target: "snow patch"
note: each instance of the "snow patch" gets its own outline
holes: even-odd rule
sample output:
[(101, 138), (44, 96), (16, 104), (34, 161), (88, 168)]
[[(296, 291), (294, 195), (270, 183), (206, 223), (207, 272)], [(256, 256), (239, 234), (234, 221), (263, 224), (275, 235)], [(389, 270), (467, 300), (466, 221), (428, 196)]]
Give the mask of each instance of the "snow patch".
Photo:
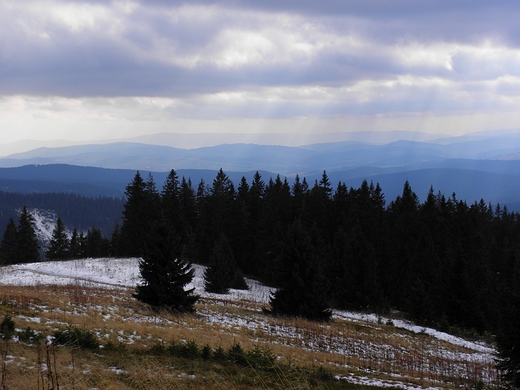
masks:
[[(250, 290), (230, 290), (229, 294), (210, 294), (204, 291), (204, 266), (193, 265), (195, 272), (194, 280), (186, 288), (195, 288), (195, 292), (214, 304), (248, 306), (248, 301), (257, 305), (250, 305), (254, 309), (245, 317), (232, 311), (216, 312), (202, 300), (197, 312), (208, 324), (217, 324), (228, 332), (237, 332), (245, 328), (254, 333), (258, 332), (270, 335), (275, 343), (300, 346), (303, 350), (321, 350), (346, 356), (356, 356), (368, 362), (384, 355), (389, 359), (404, 352), (399, 349), (386, 343), (374, 343), (354, 337), (332, 336), (318, 331), (314, 333), (290, 325), (274, 324), (260, 311), (259, 306), (268, 304), (269, 298), (274, 290), (254, 280), (246, 279)], [(22, 285), (73, 284), (89, 286), (102, 286), (118, 289), (134, 288), (142, 282), (139, 272), (139, 258), (119, 259), (110, 258), (90, 259), (55, 261), (0, 267), (0, 283), (7, 285)], [(436, 366), (436, 358), (441, 356), (453, 362), (452, 368), (463, 376), (468, 373), (463, 372), (467, 362), (487, 364), (494, 361), (495, 350), (487, 345), (469, 341), (432, 329), (417, 326), (410, 322), (393, 319), (393, 323), (396, 328), (401, 328), (417, 334), (427, 334), (437, 340), (425, 346), (426, 352), (424, 364), (431, 370), (437, 372), (444, 368)], [(418, 389), (416, 385), (399, 381), (398, 379), (380, 381), (362, 373), (336, 377), (339, 380), (359, 384), (410, 389)], [(384, 326), (386, 319), (373, 314), (334, 310), (333, 319), (357, 322), (365, 326), (374, 327)], [(131, 312), (131, 317), (126, 317), (124, 321), (159, 323), (167, 320), (156, 317), (141, 316)], [(140, 336), (119, 331), (118, 338), (120, 342), (132, 343)], [(104, 308), (104, 318), (118, 317), (117, 306)], [(465, 348), (458, 351), (450, 350), (445, 343), (459, 346)], [(413, 339), (415, 335), (403, 333), (402, 337)], [(36, 322), (37, 318), (25, 317), (27, 322)]]
[[(39, 242), (42, 248), (46, 248), (50, 242), (57, 222), (58, 216), (54, 210), (33, 208), (29, 209), (28, 207), (27, 212), (33, 217), (34, 221), (34, 225), (33, 225), (37, 239)], [(66, 228), (66, 233), (69, 238), (71, 237), (71, 232)], [(22, 209), (17, 210), (18, 214), (20, 214)]]

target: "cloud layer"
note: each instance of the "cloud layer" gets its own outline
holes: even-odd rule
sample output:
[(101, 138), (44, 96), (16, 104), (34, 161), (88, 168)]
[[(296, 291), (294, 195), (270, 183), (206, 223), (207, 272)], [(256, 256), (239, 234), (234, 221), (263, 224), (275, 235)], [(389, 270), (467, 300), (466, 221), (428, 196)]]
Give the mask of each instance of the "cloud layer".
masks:
[[(517, 111), (520, 102), (520, 9), (515, 1), (458, 1), (454, 2), (401, 0), (389, 2), (385, 0), (328, 1), (324, 4), (313, 1), (197, 1), (183, 2), (161, 1), (38, 1), (28, 0), (23, 2), (0, 1), (0, 108), (6, 128), (32, 129), (39, 120), (53, 121), (55, 128), (63, 127), (64, 137), (74, 123), (98, 123), (106, 129), (107, 123), (132, 121), (167, 122), (175, 119), (194, 120), (274, 120), (293, 118), (309, 118), (344, 121), (345, 125), (366, 121), (365, 126), (377, 126), (385, 117), (404, 130), (442, 131), (436, 127), (450, 117), (465, 118), (485, 115), (494, 128), (519, 126)], [(429, 122), (428, 128), (416, 124)]]

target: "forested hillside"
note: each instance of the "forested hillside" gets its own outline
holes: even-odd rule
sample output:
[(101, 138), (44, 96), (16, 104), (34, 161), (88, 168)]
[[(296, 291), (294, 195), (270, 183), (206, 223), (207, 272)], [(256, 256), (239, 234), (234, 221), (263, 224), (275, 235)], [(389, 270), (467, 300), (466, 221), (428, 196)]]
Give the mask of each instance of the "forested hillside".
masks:
[[(139, 256), (154, 231), (153, 226), (164, 219), (182, 240), (186, 256), (193, 262), (209, 264), (217, 242), (224, 237), (230, 248), (239, 271), (277, 287), (288, 278), (279, 278), (286, 265), (280, 254), (291, 252), (287, 245), (300, 245), (309, 249), (309, 264), (298, 264), (320, 279), (320, 292), (331, 306), (342, 308), (383, 310), (400, 309), (421, 323), (444, 328), (451, 326), (473, 329), (479, 332), (496, 331), (499, 324), (502, 289), (514, 283), (520, 247), (520, 215), (499, 206), (493, 207), (484, 200), (470, 204), (457, 199), (455, 195), (446, 196), (432, 189), (423, 204), (406, 181), (401, 195), (388, 202), (380, 185), (364, 181), (359, 188), (348, 187), (341, 181), (334, 189), (326, 173), (312, 184), (296, 175), (292, 185), (278, 177), (265, 182), (258, 171), (250, 180), (243, 177), (237, 188), (221, 169), (211, 184), (200, 182), (194, 187), (189, 178), (179, 179), (175, 171), (170, 172), (163, 189), (158, 189), (151, 174), (143, 183), (142, 194), (135, 198), (130, 212), (128, 200), (137, 189), (128, 184), (126, 199), (108, 198), (90, 198), (69, 194), (16, 194), (0, 192), (0, 228), (4, 229), (22, 206), (53, 210), (67, 227), (86, 231), (95, 225), (111, 241), (111, 253), (118, 255)], [(114, 231), (117, 221), (124, 220), (121, 230)], [(305, 245), (295, 240), (309, 241)]]
[[(325, 172), (321, 180), (309, 185), (305, 179), (296, 178), (292, 186), (279, 177), (266, 183), (258, 173), (250, 180), (243, 178), (237, 189), (221, 169), (211, 184), (199, 183), (194, 189), (189, 180), (180, 180), (173, 170), (161, 193), (151, 177), (138, 189), (131, 183), (127, 188), (136, 203), (126, 213), (119, 244), (120, 255), (139, 255), (157, 221), (164, 217), (184, 242), (186, 255), (194, 262), (208, 264), (217, 241), (224, 235), (231, 246), (238, 268), (246, 274), (257, 278), (270, 285), (279, 286), (286, 282), (287, 266), (281, 254), (290, 252), (289, 245), (299, 246), (313, 253), (299, 253), (299, 258), (305, 257), (311, 263), (297, 265), (322, 281), (319, 293), (324, 295), (331, 306), (341, 308), (383, 310), (399, 309), (421, 323), (444, 329), (454, 326), (479, 332), (496, 331), (499, 326), (503, 292), (515, 283), (520, 245), (520, 216), (499, 206), (493, 207), (484, 201), (468, 204), (452, 195), (448, 197), (432, 189), (421, 204), (408, 183), (404, 183), (402, 195), (387, 202), (382, 188), (377, 184), (363, 182), (360, 188), (349, 188), (342, 182), (334, 189)], [(299, 275), (301, 284), (306, 285), (305, 275)], [(168, 208), (157, 207), (160, 202), (169, 204)], [(132, 191), (140, 191), (139, 197)]]
[(71, 230), (75, 227), (80, 230), (88, 230), (94, 226), (99, 229), (105, 235), (109, 237), (118, 221), (120, 221), (124, 202), (124, 198), (102, 197), (88, 197), (75, 194), (55, 193), (28, 193), (28, 194), (5, 192), (0, 191), (0, 234), (3, 234), (5, 228), (10, 219), (18, 219), (19, 211), (24, 205), (29, 209), (35, 208), (54, 211), (63, 221), (66, 226)]
[[(276, 315), (300, 316), (320, 320), (330, 318), (330, 308), (386, 312), (397, 310), (418, 323), (449, 331), (497, 334), (499, 343), (509, 346), (518, 344), (515, 337), (519, 321), (520, 261), (520, 215), (498, 205), (493, 207), (483, 200), (469, 204), (431, 189), (422, 203), (407, 181), (400, 196), (387, 201), (380, 185), (364, 181), (359, 188), (349, 187), (341, 181), (334, 189), (325, 171), (319, 181), (309, 184), (305, 178), (295, 177), (292, 185), (278, 177), (265, 182), (258, 171), (250, 180), (243, 177), (237, 188), (221, 168), (210, 185), (201, 180), (195, 187), (189, 178), (180, 179), (173, 169), (159, 189), (150, 173), (145, 180), (138, 171), (126, 188), (126, 200), (106, 198), (93, 199), (61, 194), (26, 194), (24, 200), (27, 205), (55, 210), (67, 225), (79, 227), (96, 214), (100, 227), (110, 224), (105, 255), (143, 257), (156, 271), (168, 266), (169, 261), (181, 258), (188, 262), (179, 265), (187, 275), (189, 262), (205, 264), (211, 269), (227, 264), (222, 275), (229, 279), (221, 289), (224, 293), (245, 274), (277, 288), (266, 310)], [(3, 207), (18, 204), (20, 195), (0, 193)], [(121, 216), (122, 226), (114, 230), (115, 223)], [(518, 358), (514, 349), (509, 352), (514, 360)], [(157, 279), (164, 279), (162, 270)], [(206, 280), (206, 288), (213, 286)], [(169, 278), (176, 273), (168, 271)]]

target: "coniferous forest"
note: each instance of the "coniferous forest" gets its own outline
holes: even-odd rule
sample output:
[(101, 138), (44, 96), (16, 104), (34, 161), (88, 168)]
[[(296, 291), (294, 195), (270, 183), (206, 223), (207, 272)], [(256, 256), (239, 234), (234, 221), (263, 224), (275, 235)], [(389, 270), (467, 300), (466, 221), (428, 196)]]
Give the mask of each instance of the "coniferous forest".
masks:
[(245, 275), (256, 278), (269, 285), (292, 291), (302, 285), (302, 296), (312, 296), (315, 301), (325, 302), (324, 313), (328, 307), (377, 311), (400, 310), (419, 323), (443, 329), (454, 326), (479, 332), (494, 332), (499, 328), (503, 301), (516, 286), (520, 263), (520, 215), (508, 211), (506, 207), (492, 206), (484, 201), (468, 204), (452, 194), (448, 197), (431, 189), (425, 201), (421, 203), (409, 184), (404, 182), (402, 195), (387, 202), (379, 185), (364, 181), (359, 188), (347, 188), (342, 182), (333, 187), (324, 171), (320, 181), (310, 184), (297, 176), (293, 184), (279, 177), (265, 182), (257, 172), (250, 181), (243, 177), (237, 188), (221, 169), (211, 184), (201, 182), (194, 186), (188, 178), (179, 179), (173, 170), (161, 190), (151, 176), (143, 178), (138, 174), (128, 186), (122, 228), (112, 244), (117, 255), (142, 256), (158, 221), (167, 224), (183, 242), (185, 257), (191, 261), (212, 266), (223, 251), (221, 241), (231, 248), (233, 266)]
[(15, 221), (18, 217), (18, 211), (24, 205), (29, 209), (36, 208), (50, 210), (54, 211), (62, 220), (65, 225), (70, 228), (75, 227), (81, 231), (86, 231), (94, 226), (98, 229), (106, 236), (110, 236), (116, 222), (120, 220), (124, 202), (124, 198), (102, 197), (90, 197), (68, 193), (17, 193), (0, 191), (0, 235), (2, 235), (7, 224), (12, 217)]
[[(207, 265), (206, 290), (224, 294), (231, 288), (247, 288), (242, 275), (253, 277), (277, 288), (268, 311), (275, 315), (300, 316), (317, 320), (329, 320), (332, 308), (375, 311), (380, 313), (396, 310), (420, 324), (448, 331), (455, 329), (496, 335), (505, 370), (516, 375), (520, 366), (518, 332), (520, 321), (520, 214), (509, 212), (505, 206), (487, 204), (484, 200), (469, 205), (452, 194), (448, 196), (431, 189), (422, 204), (407, 181), (403, 186), (402, 195), (387, 201), (379, 184), (363, 182), (359, 188), (349, 188), (342, 182), (333, 187), (325, 171), (320, 180), (311, 184), (297, 175), (292, 185), (280, 177), (264, 181), (258, 171), (249, 181), (244, 177), (236, 187), (221, 168), (212, 183), (199, 182), (195, 187), (189, 178), (179, 178), (173, 169), (162, 187), (158, 188), (151, 174), (144, 179), (138, 171), (127, 187), (121, 227), (117, 226), (105, 243), (104, 255), (142, 257), (141, 272), (148, 281), (134, 295), (153, 306), (161, 306), (161, 300), (174, 311), (191, 311), (198, 297), (182, 289), (192, 278), (191, 262)], [(60, 243), (55, 241), (46, 253), (59, 254)], [(59, 241), (58, 225), (54, 238)]]

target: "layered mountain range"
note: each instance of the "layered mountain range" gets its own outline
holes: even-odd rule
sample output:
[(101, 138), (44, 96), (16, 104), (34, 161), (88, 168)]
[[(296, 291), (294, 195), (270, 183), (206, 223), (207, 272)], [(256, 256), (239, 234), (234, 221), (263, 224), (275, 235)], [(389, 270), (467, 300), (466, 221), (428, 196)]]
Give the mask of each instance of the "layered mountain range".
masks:
[(255, 171), (259, 171), (266, 182), (278, 174), (292, 183), (297, 173), (312, 185), (326, 171), (334, 187), (340, 181), (357, 188), (364, 179), (380, 184), (388, 202), (392, 200), (401, 192), (406, 179), (421, 200), (425, 197), (431, 187), (448, 197), (455, 193), (457, 198), (471, 203), (483, 199), (494, 204), (507, 205), (510, 210), (520, 210), (520, 132), (506, 132), (473, 134), (461, 137), (448, 137), (419, 141), (411, 139), (376, 143), (368, 138), (363, 139), (292, 146), (271, 145), (248, 143), (233, 143), (189, 149), (170, 146), (175, 141), (172, 134), (152, 137), (154, 144), (139, 142), (117, 142), (58, 147), (42, 147), (0, 158), (0, 190), (22, 192), (71, 192), (94, 196), (122, 196), (126, 186), (138, 170), (145, 175), (151, 172), (159, 187), (170, 170), (175, 169), (181, 177), (191, 178), (194, 188), (202, 179), (209, 185), (221, 167), (236, 184), (243, 175), (250, 183)]

